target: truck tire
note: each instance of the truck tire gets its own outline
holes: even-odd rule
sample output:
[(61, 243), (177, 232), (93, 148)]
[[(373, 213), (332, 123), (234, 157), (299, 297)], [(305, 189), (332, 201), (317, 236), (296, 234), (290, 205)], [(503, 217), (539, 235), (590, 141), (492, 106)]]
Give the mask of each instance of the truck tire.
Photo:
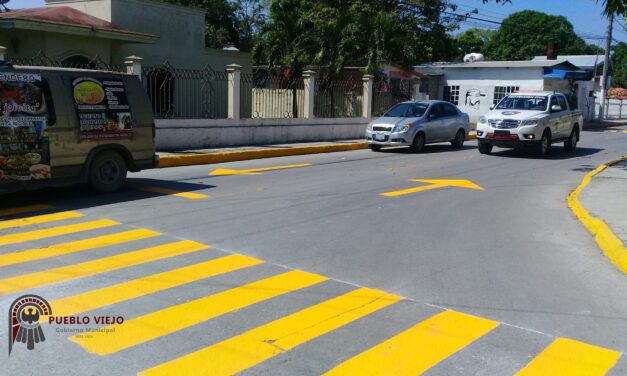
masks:
[(579, 137), (578, 131), (577, 129), (577, 125), (575, 125), (568, 139), (564, 143), (564, 148), (569, 152), (574, 152), (576, 149), (577, 144)]
[(127, 165), (123, 157), (118, 153), (114, 151), (103, 151), (95, 156), (89, 167), (89, 185), (96, 191), (100, 193), (108, 193), (116, 191), (123, 186), (126, 180), (127, 172)]
[(486, 154), (486, 155), (491, 153), (493, 148), (493, 145), (480, 141), (478, 141), (478, 148), (480, 153), (482, 154)]
[(551, 142), (551, 134), (549, 130), (548, 129), (543, 132), (541, 139), (537, 144), (535, 148), (535, 154), (540, 157), (541, 157), (545, 156), (550, 148)]

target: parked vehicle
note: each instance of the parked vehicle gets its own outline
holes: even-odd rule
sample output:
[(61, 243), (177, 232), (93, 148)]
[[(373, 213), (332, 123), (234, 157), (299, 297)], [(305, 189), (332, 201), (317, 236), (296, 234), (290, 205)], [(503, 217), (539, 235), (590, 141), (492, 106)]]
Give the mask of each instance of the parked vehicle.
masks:
[(413, 151), (418, 152), (422, 151), (425, 144), (441, 142), (450, 142), (454, 148), (461, 148), (469, 131), (469, 116), (450, 103), (442, 101), (414, 101), (399, 103), (392, 107), (381, 117), (371, 122), (368, 126), (366, 132), (366, 139), (372, 151), (378, 151), (385, 146), (409, 146)]
[(127, 171), (137, 171), (156, 166), (154, 121), (150, 102), (137, 76), (110, 72), (74, 69), (15, 66), (0, 62), (0, 193), (51, 185), (64, 185), (80, 182), (88, 182), (98, 192), (111, 192), (121, 187), (125, 182)]
[(477, 127), (478, 150), (483, 154), (489, 154), (495, 146), (506, 148), (525, 148), (533, 150), (537, 155), (542, 156), (546, 154), (552, 143), (564, 142), (565, 149), (570, 152), (574, 151), (579, 140), (583, 123), (583, 111), (572, 110), (565, 95), (551, 92), (533, 92), (531, 93), (517, 93), (511, 94), (502, 99), (490, 112), (480, 118)]

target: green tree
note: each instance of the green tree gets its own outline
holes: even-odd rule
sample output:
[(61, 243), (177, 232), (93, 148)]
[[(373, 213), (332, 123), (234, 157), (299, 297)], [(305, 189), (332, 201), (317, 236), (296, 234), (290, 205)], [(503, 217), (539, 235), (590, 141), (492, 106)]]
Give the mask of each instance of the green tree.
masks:
[(213, 48), (221, 48), (230, 43), (239, 43), (239, 38), (235, 14), (235, 7), (226, 0), (163, 0), (169, 3), (193, 7), (203, 10), (206, 14), (205, 33), (205, 46)]
[(296, 75), (307, 65), (324, 66), (332, 76), (348, 64), (366, 65), (368, 72), (375, 73), (381, 61), (393, 61), (409, 67), (413, 64), (425, 61), (449, 59), (454, 55), (452, 40), (447, 34), (451, 25), (440, 16), (447, 6), (446, 0), (409, 0), (405, 1), (387, 0), (270, 0), (268, 22), (261, 30), (260, 38), (253, 48), (253, 56), (258, 63), (273, 66), (289, 66)]
[(457, 53), (456, 60), (461, 60), (465, 54), (473, 52), (483, 52), (483, 47), (494, 35), (497, 31), (475, 28), (471, 28), (460, 34), (455, 37), (455, 45), (457, 49)]
[(616, 45), (612, 47), (612, 86), (617, 87), (627, 88), (627, 43), (621, 42)]
[(267, 20), (267, 14), (266, 10), (268, 6), (267, 0), (234, 0), (232, 3), (235, 10), (236, 25), (239, 38), (238, 48), (243, 51), (249, 52), (252, 51), (253, 46), (261, 29)]
[(563, 55), (592, 54), (597, 52), (596, 47), (587, 45), (584, 40), (577, 36), (571, 23), (564, 16), (555, 16), (529, 10), (514, 13), (504, 19), (498, 31), (484, 46), (483, 52), (490, 60), (526, 60), (538, 55), (542, 55), (546, 53), (549, 42), (555, 43), (558, 54)]

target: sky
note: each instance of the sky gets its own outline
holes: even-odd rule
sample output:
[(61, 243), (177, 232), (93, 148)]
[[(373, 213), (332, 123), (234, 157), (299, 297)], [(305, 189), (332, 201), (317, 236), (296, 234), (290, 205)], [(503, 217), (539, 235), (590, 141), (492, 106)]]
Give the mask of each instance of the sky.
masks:
[[(512, 13), (527, 9), (535, 10), (549, 14), (565, 16), (574, 26), (576, 32), (586, 38), (587, 43), (596, 44), (604, 48), (604, 42), (600, 38), (605, 37), (607, 26), (607, 20), (602, 14), (602, 0), (598, 3), (594, 0), (511, 0), (512, 3), (498, 4), (493, 1), (484, 4), (482, 0), (450, 0), (459, 6), (457, 13), (468, 12), (476, 8), (479, 13), (473, 16), (498, 22)], [(24, 8), (44, 6), (44, 0), (10, 0), (9, 8)], [(627, 32), (624, 21), (617, 19), (614, 24), (614, 31), (613, 39), (627, 43)], [(461, 25), (461, 31), (473, 27), (498, 26), (473, 20), (469, 20)], [(478, 24), (474, 25), (469, 22)]]

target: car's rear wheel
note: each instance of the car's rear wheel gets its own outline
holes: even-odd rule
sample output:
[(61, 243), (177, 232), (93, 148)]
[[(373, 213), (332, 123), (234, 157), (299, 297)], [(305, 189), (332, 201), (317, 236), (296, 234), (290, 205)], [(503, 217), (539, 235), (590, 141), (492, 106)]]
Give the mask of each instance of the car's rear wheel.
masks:
[(377, 152), (381, 150), (381, 145), (371, 144), (370, 143), (369, 147), (371, 150)]
[(577, 144), (578, 140), (579, 137), (577, 128), (574, 128), (571, 133), (568, 139), (564, 142), (564, 146), (567, 152), (574, 152), (576, 149)]
[(102, 193), (107, 193), (115, 191), (122, 187), (126, 180), (127, 172), (127, 166), (123, 157), (118, 153), (114, 151), (105, 151), (98, 154), (91, 162), (89, 173), (89, 185), (96, 191)]
[(418, 133), (417, 133), (410, 148), (413, 152), (419, 152), (423, 151), (425, 143), (425, 138), (424, 133), (420, 132)]
[(460, 129), (459, 129), (456, 134), (454, 139), (451, 142), (453, 148), (457, 149), (461, 149), (463, 146), (465, 139), (465, 134), (464, 130)]
[(478, 143), (478, 148), (480, 153), (483, 154), (489, 154), (491, 153), (493, 149), (493, 145), (480, 141)]
[(536, 146), (536, 150), (535, 151), (537, 156), (545, 156), (550, 148), (551, 142), (551, 135), (549, 131), (547, 130), (546, 129), (542, 135), (541, 139)]

